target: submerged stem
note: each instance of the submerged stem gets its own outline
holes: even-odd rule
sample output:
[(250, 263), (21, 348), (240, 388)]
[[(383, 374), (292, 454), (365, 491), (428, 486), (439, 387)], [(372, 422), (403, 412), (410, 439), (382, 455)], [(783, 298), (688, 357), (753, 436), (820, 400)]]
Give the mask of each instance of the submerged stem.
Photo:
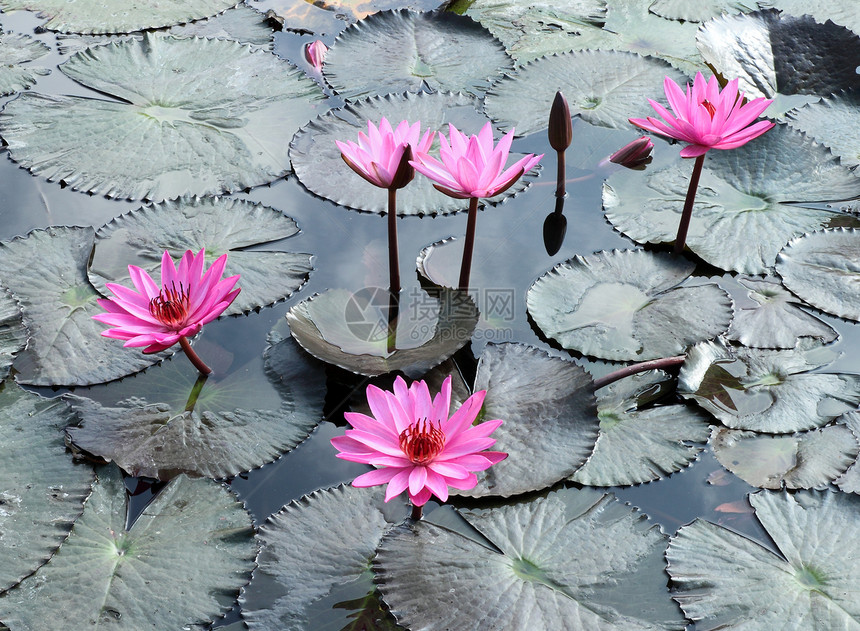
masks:
[(560, 198), (565, 196), (566, 192), (566, 182), (565, 178), (566, 174), (566, 168), (565, 151), (563, 150), (557, 152), (557, 187), (555, 195)]
[(400, 292), (400, 279), (398, 242), (396, 221), (397, 217), (396, 210), (396, 188), (388, 188), (388, 239), (389, 261), (389, 290), (393, 295), (398, 296)]
[(187, 338), (183, 336), (179, 338), (180, 346), (188, 358), (198, 371), (204, 375), (208, 375), (212, 373), (212, 371), (201, 359), (192, 348)]
[(476, 228), (477, 213), (479, 198), (472, 197), (470, 200), (465, 241), (458, 288), (463, 291), (468, 291), (469, 287), (470, 271), (471, 267)]
[(205, 373), (201, 373), (195, 382), (189, 395), (185, 408), (185, 412), (191, 412), (194, 408), (204, 385), (208, 379), (209, 375)]
[(594, 380), (595, 389), (599, 389), (623, 378), (637, 373), (655, 369), (660, 369), (667, 368), (683, 364), (686, 359), (686, 355), (680, 355), (671, 357), (656, 359), (626, 366)]
[(696, 158), (693, 169), (677, 234), (674, 246), (674, 254), (681, 254), (685, 246), (685, 242), (692, 213), (693, 206), (704, 161), (705, 153)]

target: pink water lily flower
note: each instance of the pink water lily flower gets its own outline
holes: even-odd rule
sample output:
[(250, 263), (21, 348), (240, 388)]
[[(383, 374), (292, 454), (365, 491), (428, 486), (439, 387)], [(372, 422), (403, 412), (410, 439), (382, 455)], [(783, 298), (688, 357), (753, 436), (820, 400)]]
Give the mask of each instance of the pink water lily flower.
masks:
[(443, 503), (448, 497), (448, 487), (464, 490), (474, 488), (477, 483), (476, 471), (482, 471), (506, 458), (506, 453), (485, 450), (497, 441), (488, 436), (502, 424), (502, 420), (489, 420), (476, 425), (472, 424), (481, 410), (486, 391), (475, 392), (449, 419), (451, 393), (451, 376), (444, 381), (441, 391), (432, 401), (427, 384), (423, 381), (413, 382), (409, 388), (400, 376), (395, 380), (393, 392), (384, 391), (372, 385), (367, 387), (367, 399), (373, 416), (349, 412), (344, 416), (354, 428), (346, 431), (345, 435), (333, 438), (331, 442), (339, 451), (338, 458), (382, 467), (357, 477), (352, 485), (361, 488), (388, 483), (385, 502), (406, 490), (414, 506), (421, 507), (434, 495)]
[(205, 272), (205, 250), (201, 249), (196, 255), (189, 250), (184, 253), (177, 268), (166, 250), (163, 255), (161, 266), (161, 286), (155, 283), (146, 271), (134, 265), (127, 266), (136, 291), (114, 283), (105, 284), (115, 297), (108, 299), (99, 299), (97, 303), (107, 311), (92, 318), (113, 327), (102, 332), (102, 336), (123, 340), (126, 347), (145, 347), (143, 353), (155, 353), (168, 348), (178, 342), (182, 343), (183, 349), (188, 353), (186, 337), (196, 335), (204, 325), (218, 317), (233, 301), (240, 292), (234, 288), (239, 275), (221, 279), (227, 262), (227, 254), (222, 255)]
[(650, 116), (645, 119), (628, 119), (632, 124), (657, 134), (689, 143), (680, 153), (682, 157), (689, 158), (701, 156), (711, 149), (729, 149), (736, 148), (761, 135), (773, 127), (775, 123), (764, 120), (751, 124), (773, 101), (768, 99), (757, 98), (744, 103), (744, 93), (738, 93), (738, 79), (733, 79), (721, 92), (716, 78), (712, 76), (707, 82), (699, 71), (691, 88), (688, 83), (685, 93), (669, 76), (664, 79), (664, 90), (672, 112), (653, 100), (648, 101), (663, 120)]
[(357, 143), (350, 141), (346, 142), (336, 141), (343, 159), (356, 173), (375, 186), (388, 189), (392, 187), (406, 147), (411, 146), (413, 153), (429, 151), (436, 133), (428, 131), (420, 137), (420, 121), (411, 125), (405, 120), (400, 122), (395, 130), (384, 116), (378, 127), (370, 121), (367, 122), (367, 135), (359, 131)]
[(441, 161), (428, 155), (426, 150), (418, 150), (411, 164), (420, 172), (435, 182), (435, 188), (446, 195), (461, 199), (493, 197), (506, 190), (540, 161), (543, 155), (528, 154), (506, 169), (505, 168), (514, 134), (514, 128), (494, 146), (492, 126), (488, 121), (477, 135), (467, 136), (449, 124), (449, 139), (440, 133), (440, 153)]

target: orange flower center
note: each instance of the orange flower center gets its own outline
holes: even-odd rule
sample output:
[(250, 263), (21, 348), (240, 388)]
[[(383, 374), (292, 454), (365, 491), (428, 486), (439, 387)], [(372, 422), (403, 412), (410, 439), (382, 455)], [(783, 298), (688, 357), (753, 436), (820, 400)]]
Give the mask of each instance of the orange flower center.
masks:
[(702, 105), (709, 113), (712, 120), (716, 112), (716, 109), (713, 104), (712, 104), (707, 100), (703, 100), (700, 105)]
[(181, 326), (184, 322), (188, 314), (189, 304), (189, 291), (180, 282), (178, 290), (174, 282), (171, 287), (163, 287), (158, 297), (151, 298), (149, 306), (150, 313), (164, 325), (173, 328)]
[(445, 442), (445, 435), (440, 428), (427, 419), (419, 419), (418, 421), (404, 430), (399, 436), (400, 448), (413, 463), (422, 465), (431, 461), (443, 449)]

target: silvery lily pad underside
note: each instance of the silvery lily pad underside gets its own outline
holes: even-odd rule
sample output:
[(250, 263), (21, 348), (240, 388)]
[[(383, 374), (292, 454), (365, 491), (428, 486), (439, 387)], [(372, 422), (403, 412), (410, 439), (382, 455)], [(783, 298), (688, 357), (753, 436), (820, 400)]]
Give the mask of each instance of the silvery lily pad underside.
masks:
[(229, 315), (249, 312), (285, 299), (305, 283), (311, 270), (310, 254), (268, 250), (260, 247), (274, 248), (271, 243), (299, 234), (299, 229), (294, 220), (273, 208), (241, 200), (215, 197), (182, 199), (143, 207), (118, 217), (99, 229), (89, 269), (89, 277), (92, 283), (108, 296), (104, 283), (109, 282), (131, 286), (127, 265), (136, 265), (147, 271), (156, 282), (160, 282), (161, 259), (165, 249), (176, 262), (188, 249), (196, 253), (205, 247), (207, 266), (224, 253), (229, 255), (224, 276), (242, 275), (237, 285), (242, 291), (224, 314)]
[(73, 79), (112, 98), (90, 98), (27, 93), (6, 105), (0, 117), (0, 132), (8, 144), (11, 158), (33, 173), (70, 185), (73, 189), (114, 197), (159, 201), (183, 196), (219, 194), (270, 182), (290, 172), (287, 148), (293, 133), (314, 114), (323, 96), (317, 85), (292, 66), (273, 55), (227, 40), (187, 39), (147, 34), (142, 41), (128, 40), (80, 52), (61, 66), (61, 70)]
[(585, 257), (579, 256), (558, 265), (536, 281), (528, 291), (527, 304), (529, 313), (543, 333), (567, 348), (591, 356), (620, 361), (655, 359), (679, 354), (696, 342), (716, 337), (728, 328), (732, 312), (731, 299), (717, 284), (681, 285), (693, 272), (695, 264), (667, 254), (635, 250), (617, 251), (601, 252)]

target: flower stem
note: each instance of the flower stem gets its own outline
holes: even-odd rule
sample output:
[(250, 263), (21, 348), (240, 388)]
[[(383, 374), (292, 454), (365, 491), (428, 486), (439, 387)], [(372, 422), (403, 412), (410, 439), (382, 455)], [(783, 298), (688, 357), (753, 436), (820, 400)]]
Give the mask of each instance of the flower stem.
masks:
[(693, 206), (704, 161), (705, 154), (697, 157), (694, 165), (677, 234), (673, 250), (675, 254), (681, 254), (684, 249)]
[(188, 398), (185, 408), (185, 412), (191, 412), (194, 408), (204, 385), (208, 379), (208, 374), (201, 373), (193, 386)]
[(472, 196), (470, 200), (465, 241), (458, 288), (463, 291), (468, 291), (476, 227), (478, 205), (479, 199)]
[(411, 519), (414, 521), (418, 521), (422, 518), (423, 510), (423, 506), (413, 504), (412, 507)]
[(557, 151), (557, 182), (556, 197), (564, 197), (566, 193), (566, 182), (565, 178), (566, 174), (566, 169), (565, 150)]
[(686, 359), (686, 355), (680, 355), (671, 357), (656, 359), (626, 366), (594, 380), (595, 389), (599, 389), (623, 378), (637, 373), (655, 369), (660, 369), (667, 368), (683, 364)]
[(400, 288), (399, 254), (396, 221), (397, 217), (396, 208), (396, 188), (388, 188), (388, 239), (389, 261), (389, 290), (393, 296), (399, 296)]
[(397, 326), (399, 314), (399, 295), (389, 291), (389, 301), (387, 319), (388, 332), (387, 333), (387, 352), (392, 353), (396, 350), (397, 334)]
[(198, 371), (204, 375), (208, 375), (212, 373), (212, 371), (200, 358), (192, 348), (187, 338), (183, 336), (179, 338), (180, 346), (188, 358)]

